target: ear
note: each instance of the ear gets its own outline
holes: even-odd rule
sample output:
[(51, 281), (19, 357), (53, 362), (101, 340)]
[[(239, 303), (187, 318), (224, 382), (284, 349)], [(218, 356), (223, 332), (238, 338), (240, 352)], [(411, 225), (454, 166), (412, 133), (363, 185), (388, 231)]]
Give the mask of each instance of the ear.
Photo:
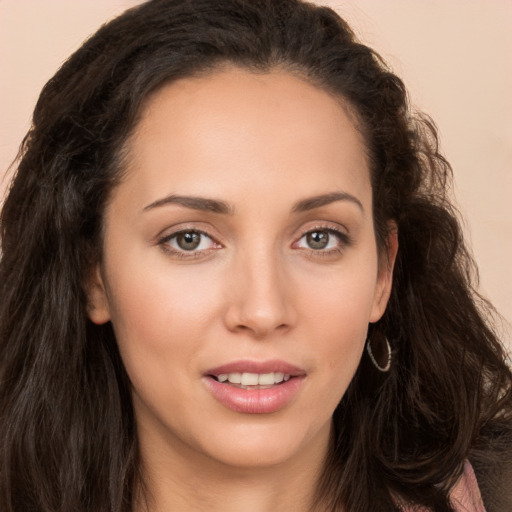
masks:
[(104, 282), (101, 273), (100, 265), (98, 264), (92, 269), (87, 284), (86, 282), (87, 305), (87, 312), (90, 320), (95, 324), (100, 325), (110, 321), (110, 314), (107, 296), (105, 289)]
[(393, 277), (393, 271), (398, 249), (398, 228), (393, 220), (388, 223), (388, 232), (384, 249), (379, 257), (379, 267), (373, 305), (369, 321), (373, 323), (378, 321), (384, 313), (391, 293)]

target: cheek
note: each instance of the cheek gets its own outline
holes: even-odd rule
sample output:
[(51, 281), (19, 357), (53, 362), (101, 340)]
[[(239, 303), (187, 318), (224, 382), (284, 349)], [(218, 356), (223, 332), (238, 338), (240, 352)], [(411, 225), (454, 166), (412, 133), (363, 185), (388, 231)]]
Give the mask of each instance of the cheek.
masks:
[(317, 350), (322, 353), (323, 362), (328, 368), (327, 377), (332, 380), (333, 389), (340, 399), (345, 391), (359, 364), (367, 335), (368, 325), (368, 315), (361, 312), (369, 309), (368, 301), (363, 298), (351, 295), (342, 297), (334, 303), (325, 304), (322, 312), (318, 311), (317, 320), (317, 325), (322, 327), (322, 336), (318, 339)]
[(108, 287), (110, 313), (120, 352), (129, 375), (133, 383), (138, 378), (143, 379), (150, 375), (157, 376), (159, 368), (167, 372), (167, 379), (170, 372), (176, 373), (176, 380), (185, 371), (203, 342), (213, 318), (218, 318), (215, 286), (210, 275), (208, 280), (198, 271), (192, 272), (184, 266), (171, 272), (167, 265), (155, 262), (152, 264), (142, 265), (134, 269), (122, 263), (110, 269)]
[[(301, 309), (309, 330), (307, 339), (314, 340), (315, 354), (327, 370), (323, 379), (332, 389), (329, 399), (335, 402), (339, 401), (346, 390), (359, 364), (366, 340), (369, 321), (374, 301), (377, 270), (377, 259), (369, 256), (367, 261), (361, 261), (332, 273), (329, 280), (308, 272), (308, 286), (315, 292), (305, 295), (301, 294)], [(321, 287), (314, 286), (315, 282), (325, 284)]]
[(303, 272), (301, 278), (297, 279), (296, 290), (296, 295), (301, 297), (300, 308), (303, 314), (310, 317), (310, 322), (317, 320), (318, 327), (330, 331), (332, 336), (336, 334), (343, 339), (359, 338), (358, 334), (366, 332), (374, 303), (377, 280), (377, 258), (371, 252), (368, 256), (347, 258), (338, 268)]

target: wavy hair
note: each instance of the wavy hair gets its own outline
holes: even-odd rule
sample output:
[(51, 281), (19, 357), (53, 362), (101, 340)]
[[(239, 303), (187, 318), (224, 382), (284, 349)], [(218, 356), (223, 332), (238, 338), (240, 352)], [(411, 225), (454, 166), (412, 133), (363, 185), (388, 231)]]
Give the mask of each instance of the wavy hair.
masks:
[(61, 68), (45, 86), (33, 114), (33, 124), (22, 145), (17, 169), (1, 213), (0, 312), (0, 501), (5, 512), (131, 512), (135, 490), (140, 483), (138, 444), (129, 384), (110, 324), (98, 326), (89, 321), (84, 283), (93, 265), (101, 258), (103, 213), (111, 191), (122, 178), (124, 149), (149, 95), (170, 81), (212, 71), (227, 63), (261, 74), (282, 68), (343, 99), (351, 107), (364, 138), (370, 163), (375, 228), (381, 251), (392, 219), (398, 228), (399, 248), (391, 298), (383, 319), (370, 329), (370, 339), (389, 338), (394, 360), (388, 374), (379, 374), (364, 356), (352, 383), (334, 413), (335, 433), (323, 474), (319, 476), (318, 499), (331, 511), (365, 512), (398, 510), (398, 502), (424, 506), (440, 512), (452, 510), (448, 495), (468, 458), (474, 465), (488, 510), (503, 510), (505, 479), (500, 483), (504, 459), (511, 452), (512, 378), (505, 352), (491, 323), (492, 309), (476, 294), (474, 265), (464, 245), (458, 219), (448, 197), (452, 169), (439, 152), (435, 127), (427, 117), (412, 113), (404, 86), (375, 52), (358, 41), (348, 25), (333, 10), (294, 0), (153, 0), (132, 9), (100, 28)]

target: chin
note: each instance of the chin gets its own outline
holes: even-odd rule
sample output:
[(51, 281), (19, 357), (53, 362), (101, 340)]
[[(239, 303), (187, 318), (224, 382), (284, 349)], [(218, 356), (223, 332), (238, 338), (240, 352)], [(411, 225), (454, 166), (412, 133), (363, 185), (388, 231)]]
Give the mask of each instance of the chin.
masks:
[(315, 450), (323, 456), (327, 448), (330, 434), (330, 418), (326, 426), (309, 428), (300, 428), (297, 423), (285, 425), (281, 422), (268, 425), (268, 418), (251, 418), (251, 421), (241, 422), (232, 428), (227, 427), (215, 431), (200, 450), (209, 455), (210, 459), (215, 460), (225, 465), (242, 469), (250, 469), (263, 468), (288, 464), (293, 460), (299, 460), (308, 452)]

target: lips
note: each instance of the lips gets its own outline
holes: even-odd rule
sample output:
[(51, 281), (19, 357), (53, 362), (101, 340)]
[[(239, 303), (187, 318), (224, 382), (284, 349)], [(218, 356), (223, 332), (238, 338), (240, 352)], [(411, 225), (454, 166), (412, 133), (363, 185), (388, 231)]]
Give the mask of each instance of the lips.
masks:
[(266, 414), (278, 411), (289, 404), (299, 391), (306, 374), (304, 370), (283, 361), (273, 360), (264, 362), (248, 361), (237, 361), (217, 367), (206, 372), (204, 376), (204, 381), (208, 389), (219, 402), (230, 409), (240, 413), (257, 414)]

